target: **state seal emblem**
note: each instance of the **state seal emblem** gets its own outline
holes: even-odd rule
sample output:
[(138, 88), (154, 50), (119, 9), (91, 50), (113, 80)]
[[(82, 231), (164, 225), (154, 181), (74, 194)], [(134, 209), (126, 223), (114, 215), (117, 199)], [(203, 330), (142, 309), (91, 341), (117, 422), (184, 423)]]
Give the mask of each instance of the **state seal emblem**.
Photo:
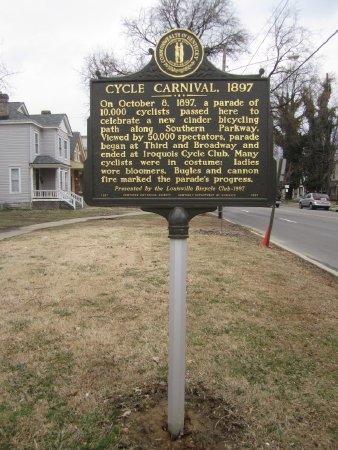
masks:
[(202, 62), (204, 55), (203, 47), (197, 36), (189, 30), (181, 29), (180, 28), (171, 30), (163, 35), (160, 39), (155, 50), (155, 60), (160, 70), (167, 75), (174, 77), (184, 77), (193, 74), (198, 68)]

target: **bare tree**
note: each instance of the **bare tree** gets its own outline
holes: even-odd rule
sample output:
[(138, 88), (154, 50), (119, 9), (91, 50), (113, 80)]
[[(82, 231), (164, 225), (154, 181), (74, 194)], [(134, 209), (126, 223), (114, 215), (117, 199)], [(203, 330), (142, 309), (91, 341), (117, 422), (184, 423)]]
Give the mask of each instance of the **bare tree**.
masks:
[(234, 13), (232, 4), (230, 0), (160, 0), (158, 5), (152, 8), (148, 11), (142, 10), (137, 19), (127, 19), (123, 22), (134, 44), (140, 47), (144, 54), (147, 52), (149, 47), (154, 47), (162, 34), (172, 28), (183, 28), (191, 30), (202, 40), (204, 45), (208, 50), (209, 55), (218, 55), (225, 47), (228, 55), (234, 55), (243, 51), (248, 37), (246, 32), (240, 26), (239, 21)]
[[(305, 59), (310, 53), (311, 47), (309, 33), (304, 28), (299, 25), (298, 12), (293, 8), (289, 6), (289, 0), (283, 0), (273, 11), (270, 17), (266, 22), (265, 26), (260, 31), (257, 36), (252, 38), (250, 56), (247, 64), (233, 70), (243, 69), (242, 74), (250, 67), (256, 66), (256, 72), (258, 64), (264, 69), (265, 73), (271, 80), (272, 89), (283, 81), (283, 75), (286, 76), (290, 73), (290, 67), (293, 63), (300, 62)], [(260, 42), (257, 41), (261, 37)]]
[(273, 14), (272, 23), (266, 36), (266, 42), (264, 50), (268, 62), (265, 68), (268, 76), (271, 81), (271, 107), (274, 125), (274, 133), (275, 141), (283, 150), (283, 155), (287, 162), (284, 182), (292, 186), (289, 192), (291, 196), (293, 188), (297, 188), (304, 178), (304, 170), (305, 164), (304, 155), (307, 132), (307, 123), (305, 119), (304, 91), (313, 91), (314, 86), (318, 86), (318, 78), (313, 58), (309, 61), (312, 50), (308, 33), (304, 28), (299, 25), (298, 14), (290, 8), (287, 0)]
[(97, 78), (100, 76), (107, 77), (115, 75), (125, 75), (129, 73), (128, 69), (123, 62), (116, 57), (112, 51), (110, 52), (101, 49), (86, 56), (84, 63), (84, 67), (81, 73), (82, 82), (87, 88), (89, 80), (93, 78)]
[(308, 55), (309, 41), (306, 30), (298, 24), (298, 14), (287, 7), (275, 16), (271, 32), (271, 43), (266, 52), (268, 59), (272, 61), (268, 70), (268, 77), (272, 77), (280, 74), (284, 75), (289, 73), (290, 63), (292, 64), (292, 61), (297, 61)]
[[(277, 89), (271, 97), (271, 108), (274, 124), (274, 139), (276, 144), (283, 149), (283, 156), (287, 161), (284, 183), (291, 185), (290, 195), (293, 188), (297, 188), (302, 177), (302, 159), (304, 142), (302, 133), (303, 127), (304, 111), (302, 98), (304, 85), (307, 82), (305, 74), (295, 73)], [(281, 80), (286, 74), (280, 73), (277, 79)]]
[(9, 87), (9, 85), (7, 79), (10, 75), (12, 75), (7, 69), (4, 63), (0, 59), (0, 93), (3, 89), (3, 91), (7, 91)]
[(87, 56), (82, 71), (82, 79), (86, 84), (88, 79), (97, 77), (99, 72), (102, 76), (111, 76), (129, 73), (139, 69), (143, 66), (145, 57), (149, 52), (149, 48), (155, 47), (160, 37), (167, 31), (173, 28), (184, 28), (192, 31), (200, 38), (212, 57), (222, 52), (226, 48), (227, 54), (233, 56), (243, 51), (248, 38), (247, 34), (241, 27), (239, 21), (235, 15), (231, 0), (159, 0), (157, 5), (147, 10), (142, 9), (136, 19), (125, 19), (123, 23), (127, 36), (131, 41), (132, 52), (127, 63), (125, 56), (123, 62), (111, 51), (103, 51), (95, 52)]

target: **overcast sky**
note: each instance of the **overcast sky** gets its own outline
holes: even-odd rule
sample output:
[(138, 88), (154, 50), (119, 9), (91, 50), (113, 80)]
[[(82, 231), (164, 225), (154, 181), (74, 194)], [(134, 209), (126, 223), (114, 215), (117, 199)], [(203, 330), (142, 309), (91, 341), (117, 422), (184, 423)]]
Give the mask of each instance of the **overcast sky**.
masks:
[[(122, 22), (123, 18), (137, 15), (139, 10), (156, 4), (157, 0), (102, 0), (98, 1), (86, 0), (79, 1), (71, 0), (17, 0), (1, 2), (0, 43), (0, 57), (9, 72), (15, 74), (8, 78), (10, 101), (24, 101), (30, 114), (38, 114), (42, 110), (50, 110), (54, 113), (67, 113), (73, 131), (80, 131), (82, 135), (86, 135), (86, 121), (88, 114), (88, 96), (80, 81), (80, 72), (83, 65), (85, 56), (99, 48), (110, 48), (122, 55), (126, 44), (126, 39), (123, 33)], [(310, 30), (315, 49), (338, 28), (338, 0), (290, 0), (299, 10), (299, 24)], [(274, 9), (282, 2), (278, 0), (232, 0), (235, 10), (244, 27), (254, 36), (261, 31)], [(327, 72), (336, 74), (338, 79), (338, 33), (320, 52), (323, 75)], [(264, 35), (263, 30), (253, 44), (258, 46)], [(247, 64), (251, 58), (249, 54), (240, 61)], [(233, 68), (236, 64), (230, 61), (229, 68)]]

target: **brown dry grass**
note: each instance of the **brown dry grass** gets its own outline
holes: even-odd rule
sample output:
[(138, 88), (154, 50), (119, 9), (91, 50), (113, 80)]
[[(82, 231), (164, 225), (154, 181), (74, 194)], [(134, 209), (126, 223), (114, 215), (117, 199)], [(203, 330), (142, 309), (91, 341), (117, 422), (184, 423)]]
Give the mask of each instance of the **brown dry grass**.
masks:
[[(211, 441), (210, 430), (190, 447), (179, 447), (175, 444), (154, 444), (150, 435), (140, 430), (138, 421), (133, 419), (142, 401), (158, 394), (157, 386), (164, 386), (167, 372), (168, 268), (168, 243), (165, 220), (155, 216), (147, 216), (109, 220), (42, 231), (0, 242), (1, 309), (0, 314), (1, 363), (0, 378), (0, 447), (9, 449), (208, 448), (217, 448)], [(219, 221), (209, 216), (200, 216), (191, 222), (189, 245), (187, 342), (187, 388), (189, 392), (207, 392), (206, 398), (212, 398), (222, 400), (238, 429), (222, 436), (222, 448), (245, 449), (334, 449), (338, 440), (337, 428), (337, 316), (338, 280), (280, 249), (261, 249), (260, 239), (239, 227), (227, 223), (219, 234)], [(131, 409), (130, 417), (119, 420), (128, 404)], [(202, 404), (191, 400), (191, 408)]]

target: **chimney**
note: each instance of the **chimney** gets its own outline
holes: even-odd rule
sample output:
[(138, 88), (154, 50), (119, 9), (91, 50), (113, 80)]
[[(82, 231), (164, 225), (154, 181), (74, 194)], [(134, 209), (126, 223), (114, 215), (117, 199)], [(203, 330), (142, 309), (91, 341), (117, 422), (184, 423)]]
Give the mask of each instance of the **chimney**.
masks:
[(51, 111), (49, 110), (42, 110), (41, 113), (41, 115), (50, 115), (51, 113)]
[(7, 119), (9, 116), (9, 104), (8, 102), (9, 98), (7, 94), (4, 94), (0, 92), (0, 119)]

